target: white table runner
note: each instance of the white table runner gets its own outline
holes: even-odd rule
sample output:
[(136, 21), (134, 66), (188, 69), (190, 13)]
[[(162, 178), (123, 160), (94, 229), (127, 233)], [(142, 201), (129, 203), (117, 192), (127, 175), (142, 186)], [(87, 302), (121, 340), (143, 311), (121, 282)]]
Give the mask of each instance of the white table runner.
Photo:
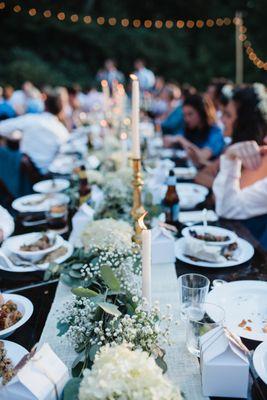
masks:
[[(187, 400), (201, 400), (205, 399), (201, 393), (200, 373), (198, 360), (187, 351), (185, 344), (185, 329), (182, 322), (180, 326), (172, 325), (171, 331), (171, 336), (175, 342), (172, 346), (166, 348), (166, 354), (165, 359), (168, 366), (167, 374), (171, 381), (184, 392)], [(47, 342), (66, 365), (70, 368), (76, 355), (74, 351), (65, 339), (57, 336), (57, 332), (56, 325), (66, 302), (70, 300), (71, 296), (70, 289), (63, 284), (59, 283), (54, 300), (43, 331), (40, 341), (40, 345)], [(172, 313), (176, 321), (179, 315), (178, 304), (178, 290), (176, 273), (174, 264), (152, 265), (152, 295), (153, 301), (158, 300), (160, 303), (160, 308), (164, 311), (166, 305), (171, 304), (173, 308)]]

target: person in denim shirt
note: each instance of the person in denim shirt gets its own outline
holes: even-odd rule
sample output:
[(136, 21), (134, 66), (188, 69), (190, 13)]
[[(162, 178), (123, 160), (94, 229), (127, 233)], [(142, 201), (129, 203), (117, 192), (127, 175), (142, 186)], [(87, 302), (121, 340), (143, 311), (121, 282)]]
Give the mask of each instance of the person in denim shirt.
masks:
[(184, 128), (180, 129), (175, 135), (164, 135), (164, 145), (167, 147), (172, 147), (179, 144), (187, 153), (189, 158), (197, 165), (204, 165), (210, 159), (218, 157), (223, 151), (225, 144), (222, 130), (216, 122), (216, 111), (211, 100), (206, 96), (202, 96), (199, 94), (194, 94), (187, 97), (184, 101), (183, 106)]

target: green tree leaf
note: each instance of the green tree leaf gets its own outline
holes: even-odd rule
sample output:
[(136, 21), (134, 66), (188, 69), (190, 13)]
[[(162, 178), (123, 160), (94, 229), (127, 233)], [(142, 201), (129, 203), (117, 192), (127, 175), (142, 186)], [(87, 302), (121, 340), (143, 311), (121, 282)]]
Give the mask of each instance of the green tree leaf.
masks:
[(57, 324), (57, 328), (59, 331), (58, 335), (56, 336), (62, 336), (68, 331), (69, 327), (70, 326), (66, 323), (64, 322), (60, 322), (60, 320)]

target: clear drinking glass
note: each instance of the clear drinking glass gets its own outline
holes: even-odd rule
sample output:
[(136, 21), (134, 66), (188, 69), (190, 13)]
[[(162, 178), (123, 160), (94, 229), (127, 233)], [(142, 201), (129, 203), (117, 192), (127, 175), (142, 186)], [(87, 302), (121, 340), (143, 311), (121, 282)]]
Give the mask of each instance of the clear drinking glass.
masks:
[(68, 205), (66, 201), (62, 201), (55, 198), (50, 201), (50, 206), (48, 211), (46, 212), (47, 228), (60, 234), (67, 232), (68, 228)]
[(187, 309), (194, 306), (205, 302), (207, 294), (209, 289), (210, 283), (209, 279), (202, 275), (198, 274), (191, 273), (182, 275), (178, 278), (179, 297), (180, 305), (180, 316), (182, 320), (186, 320)]
[(221, 327), (222, 329), (224, 323), (225, 313), (221, 307), (211, 303), (203, 303), (201, 304), (197, 304), (193, 307), (187, 309), (186, 336), (186, 345), (189, 352), (198, 357), (200, 356), (200, 347), (201, 337), (206, 333), (216, 328)]

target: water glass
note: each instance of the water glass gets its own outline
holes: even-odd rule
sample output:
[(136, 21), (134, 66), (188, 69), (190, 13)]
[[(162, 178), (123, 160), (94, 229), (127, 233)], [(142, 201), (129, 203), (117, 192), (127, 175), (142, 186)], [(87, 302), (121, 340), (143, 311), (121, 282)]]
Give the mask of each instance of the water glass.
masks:
[(54, 199), (50, 201), (50, 205), (49, 209), (46, 213), (47, 224), (47, 228), (60, 234), (67, 232), (68, 228), (68, 207), (67, 203), (58, 200), (58, 199)]
[(201, 338), (204, 334), (216, 328), (222, 328), (224, 323), (225, 313), (221, 307), (211, 303), (205, 303), (201, 304), (197, 304), (191, 307), (187, 310), (186, 333), (186, 346), (190, 353), (198, 357), (200, 356), (200, 352)]
[(180, 316), (182, 320), (186, 320), (187, 309), (191, 307), (205, 302), (207, 294), (209, 289), (210, 283), (209, 279), (202, 275), (198, 274), (191, 273), (189, 274), (181, 275), (178, 279), (179, 296), (180, 306)]

